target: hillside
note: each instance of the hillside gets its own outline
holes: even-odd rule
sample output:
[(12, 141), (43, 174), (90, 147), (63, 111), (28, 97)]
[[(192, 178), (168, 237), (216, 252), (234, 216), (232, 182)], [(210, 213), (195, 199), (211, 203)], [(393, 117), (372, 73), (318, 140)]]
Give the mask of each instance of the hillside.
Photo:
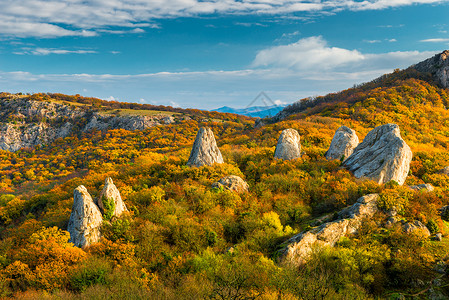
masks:
[[(131, 104), (108, 103), (85, 98), (75, 101), (51, 94), (34, 96), (3, 95), (1, 110), (3, 126), (15, 126), (24, 133), (31, 126), (60, 128), (69, 121), (72, 125), (70, 133), (14, 151), (0, 150), (0, 297), (47, 298), (200, 299), (400, 299), (404, 297), (443, 299), (449, 297), (447, 268), (449, 223), (446, 215), (441, 216), (438, 209), (449, 204), (449, 176), (438, 171), (449, 165), (449, 92), (432, 72), (412, 68), (388, 74), (366, 84), (288, 107), (275, 118), (266, 121), (267, 125), (255, 127), (253, 119), (229, 114), (156, 107), (157, 115), (173, 118), (172, 122), (145, 127), (127, 128), (120, 126), (85, 128), (92, 118), (134, 118), (151, 109)], [(341, 160), (326, 160), (324, 156), (337, 129), (343, 125), (353, 128), (361, 141), (374, 127), (389, 123), (399, 124), (402, 137), (412, 150), (413, 157), (404, 187), (392, 182), (380, 185), (370, 180), (356, 178), (341, 166)], [(379, 193), (379, 212), (364, 220), (356, 234), (339, 239), (335, 246), (313, 251), (310, 262), (298, 267), (283, 263), (278, 254), (284, 243), (297, 234), (337, 218), (341, 209), (372, 193)], [(74, 189), (82, 184), (98, 201), (106, 176), (113, 179), (129, 212), (104, 222), (101, 228), (103, 240), (83, 250), (69, 243), (67, 229), (72, 208)], [(195, 168), (186, 166), (198, 127), (211, 127), (225, 163)], [(277, 140), (281, 132), (288, 128), (296, 129), (300, 135), (302, 157), (292, 160), (273, 159)], [(249, 191), (238, 193), (211, 185), (227, 175), (239, 175), (249, 184)], [(443, 233), (443, 241), (436, 241), (420, 234), (406, 234), (402, 226), (417, 221), (425, 224), (432, 234)], [(26, 105), (8, 105), (9, 101), (24, 101), (38, 106), (41, 113), (39, 118), (23, 109)], [(429, 192), (412, 190), (407, 186), (429, 183), (436, 189)], [(383, 226), (390, 217), (397, 218), (392, 227)], [(387, 215), (394, 210), (398, 215)], [(110, 117), (111, 111), (120, 110)]]

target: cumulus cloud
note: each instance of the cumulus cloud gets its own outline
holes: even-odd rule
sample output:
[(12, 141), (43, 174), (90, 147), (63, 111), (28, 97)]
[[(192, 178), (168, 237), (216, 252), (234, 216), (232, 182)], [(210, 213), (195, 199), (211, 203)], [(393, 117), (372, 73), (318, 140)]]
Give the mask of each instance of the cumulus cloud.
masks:
[(209, 14), (265, 14), (276, 15), (276, 14), (333, 12), (341, 10), (376, 10), (408, 5), (447, 2), (447, 0), (367, 0), (363, 1), (345, 0), (255, 0), (169, 0), (165, 1), (157, 0), (19, 0), (12, 1), (0, 1), (0, 35), (20, 37), (31, 37), (92, 36), (101, 32), (111, 32), (111, 27), (127, 27), (136, 29), (127, 31), (117, 30), (126, 33), (143, 33), (142, 27), (157, 27), (157, 20), (161, 18), (168, 18), (194, 16)]
[(350, 50), (334, 47), (329, 47), (324, 39), (320, 35), (312, 37), (301, 39), (295, 43), (287, 45), (276, 46), (259, 51), (256, 56), (252, 65), (254, 67), (278, 67), (298, 70), (323, 69), (332, 69), (336, 67), (363, 60), (364, 56), (357, 50)]

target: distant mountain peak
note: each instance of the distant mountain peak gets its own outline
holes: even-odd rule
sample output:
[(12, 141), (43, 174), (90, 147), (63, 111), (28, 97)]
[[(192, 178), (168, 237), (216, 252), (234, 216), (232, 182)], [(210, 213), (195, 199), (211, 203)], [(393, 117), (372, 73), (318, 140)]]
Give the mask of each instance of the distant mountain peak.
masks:
[(443, 87), (445, 88), (449, 88), (449, 49), (442, 52), (413, 66), (413, 68), (420, 72), (431, 73), (435, 81)]

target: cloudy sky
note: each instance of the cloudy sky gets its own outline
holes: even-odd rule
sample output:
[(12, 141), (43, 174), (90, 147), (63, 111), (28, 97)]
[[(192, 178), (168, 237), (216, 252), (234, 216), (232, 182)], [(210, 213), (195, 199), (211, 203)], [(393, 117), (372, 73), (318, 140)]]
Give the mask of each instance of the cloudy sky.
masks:
[(449, 0), (254, 0), (0, 0), (0, 91), (14, 92), (58, 92), (125, 101), (209, 109), (225, 106), (246, 107), (263, 90), (275, 103), (290, 103), (304, 97), (319, 95), (344, 89), (373, 79), (396, 68), (404, 68), (449, 48)]

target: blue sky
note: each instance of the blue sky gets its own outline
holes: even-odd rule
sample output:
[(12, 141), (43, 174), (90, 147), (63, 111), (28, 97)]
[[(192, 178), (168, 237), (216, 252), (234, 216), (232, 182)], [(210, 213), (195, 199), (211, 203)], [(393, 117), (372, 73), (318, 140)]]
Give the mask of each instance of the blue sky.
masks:
[(213, 0), (0, 0), (0, 91), (15, 92), (57, 92), (133, 102), (211, 109), (223, 106), (246, 107), (262, 90), (277, 103), (290, 103), (304, 97), (324, 94), (348, 88), (358, 83), (369, 81), (396, 68), (404, 68), (449, 48), (449, 0), (369, 0), (364, 1), (344, 0)]

